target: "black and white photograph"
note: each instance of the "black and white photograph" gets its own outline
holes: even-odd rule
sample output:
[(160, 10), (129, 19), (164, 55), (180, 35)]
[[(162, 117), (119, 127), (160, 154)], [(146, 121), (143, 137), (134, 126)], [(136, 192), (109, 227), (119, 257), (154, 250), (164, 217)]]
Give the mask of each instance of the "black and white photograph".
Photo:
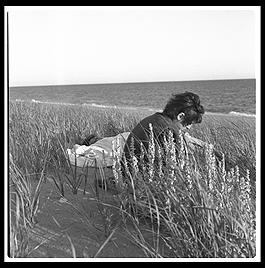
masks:
[(4, 159), (5, 209), (5, 262), (219, 262), (260, 262), (260, 95), (260, 6), (4, 6), (4, 49), (5, 155)]

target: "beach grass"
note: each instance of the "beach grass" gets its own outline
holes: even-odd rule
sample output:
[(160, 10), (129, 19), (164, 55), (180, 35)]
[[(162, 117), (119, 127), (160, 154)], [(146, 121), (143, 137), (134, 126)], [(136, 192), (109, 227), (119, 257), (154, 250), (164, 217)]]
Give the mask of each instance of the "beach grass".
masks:
[[(152, 165), (147, 166), (146, 178), (139, 177), (136, 171), (130, 174), (131, 182), (137, 179), (143, 189), (140, 195), (136, 190), (126, 191), (118, 197), (120, 204), (117, 209), (124, 224), (124, 229), (130, 239), (144, 251), (147, 257), (249, 257), (255, 256), (256, 152), (255, 119), (246, 117), (206, 114), (202, 123), (190, 130), (190, 134), (212, 144), (223, 156), (223, 161), (215, 162), (210, 148), (196, 152), (196, 175), (193, 169), (180, 169), (176, 166), (169, 166), (159, 175), (153, 175)], [(74, 106), (20, 102), (11, 102), (9, 104), (9, 140), (10, 178), (14, 177), (14, 170), (19, 171), (20, 182), (12, 180), (17, 186), (16, 200), (22, 200), (18, 195), (25, 197), (21, 189), (26, 189), (31, 192), (27, 201), (32, 209), (29, 215), (36, 214), (36, 207), (39, 190), (19, 186), (25, 184), (29, 179), (43, 182), (47, 176), (54, 176), (55, 185), (62, 194), (65, 181), (61, 174), (69, 174), (69, 163), (64, 154), (65, 150), (80, 142), (89, 134), (96, 134), (100, 137), (112, 136), (122, 132), (129, 131), (144, 117), (151, 113), (147, 111), (136, 111), (112, 109), (104, 109), (81, 106)], [(27, 231), (33, 226), (29, 225), (16, 224), (16, 229), (10, 228), (10, 236), (13, 240), (11, 247), (12, 256), (24, 256), (26, 251)], [(113, 230), (109, 229), (107, 206), (103, 203), (98, 206), (106, 226), (106, 242), (113, 234)], [(69, 177), (68, 185), (72, 185), (74, 195), (80, 182), (74, 173)], [(13, 213), (14, 222), (21, 222), (20, 203), (15, 201), (17, 213)], [(151, 240), (144, 237), (146, 232), (151, 235)], [(172, 157), (169, 152), (167, 164)], [(191, 182), (188, 188), (186, 181)], [(127, 224), (133, 228), (126, 228)], [(172, 146), (169, 141), (168, 147)], [(102, 251), (101, 247), (97, 254)]]

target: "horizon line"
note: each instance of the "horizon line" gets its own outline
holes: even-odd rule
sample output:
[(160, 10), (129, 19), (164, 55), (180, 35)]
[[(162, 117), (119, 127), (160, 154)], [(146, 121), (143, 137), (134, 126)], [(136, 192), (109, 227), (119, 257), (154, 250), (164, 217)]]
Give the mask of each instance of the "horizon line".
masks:
[(65, 86), (84, 85), (94, 85), (113, 84), (134, 84), (153, 83), (163, 83), (182, 82), (193, 82), (212, 81), (220, 81), (239, 80), (256, 80), (256, 78), (254, 77), (248, 77), (244, 78), (230, 78), (224, 79), (226, 78), (220, 79), (201, 79), (181, 80), (176, 80), (150, 81), (137, 81), (131, 82), (133, 81), (125, 82), (106, 82), (86, 83), (80, 83), (58, 84), (48, 84), (28, 85), (19, 85), (9, 86), (9, 88), (16, 87), (34, 87), (53, 86)]

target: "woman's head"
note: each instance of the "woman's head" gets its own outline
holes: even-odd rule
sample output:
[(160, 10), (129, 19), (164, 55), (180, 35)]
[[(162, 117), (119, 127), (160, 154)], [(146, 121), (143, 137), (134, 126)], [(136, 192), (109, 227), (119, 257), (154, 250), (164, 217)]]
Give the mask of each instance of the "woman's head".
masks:
[(186, 93), (177, 94), (173, 94), (172, 96), (167, 103), (163, 111), (163, 113), (173, 120), (181, 121), (181, 123), (184, 127), (192, 124), (201, 123), (202, 119), (202, 115), (204, 114), (204, 109), (202, 105), (200, 104), (200, 100), (199, 96), (193, 93), (189, 92), (184, 92)]

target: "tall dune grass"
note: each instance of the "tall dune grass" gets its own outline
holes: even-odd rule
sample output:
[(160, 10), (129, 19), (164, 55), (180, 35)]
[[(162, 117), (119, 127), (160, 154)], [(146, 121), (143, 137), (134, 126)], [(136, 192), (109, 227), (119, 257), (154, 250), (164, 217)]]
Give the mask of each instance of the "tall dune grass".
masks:
[[(184, 165), (182, 169), (174, 159), (171, 149), (172, 143), (168, 141), (168, 153), (164, 156), (168, 165), (162, 169), (158, 167), (154, 169), (152, 149), (149, 154), (149, 163), (145, 168), (146, 172), (141, 177), (136, 167), (129, 175), (129, 183), (131, 191), (124, 191), (119, 195), (121, 216), (125, 222), (129, 218), (136, 231), (125, 230), (134, 242), (146, 252), (147, 256), (156, 257), (255, 257), (255, 190), (256, 168), (255, 120), (248, 118), (228, 117), (221, 117), (205, 115), (204, 122), (190, 130), (190, 134), (210, 143), (223, 154), (223, 160), (216, 162), (210, 147), (195, 152), (196, 157), (192, 165)], [(88, 134), (96, 134), (102, 137), (115, 135), (121, 132), (129, 131), (147, 114), (77, 106), (52, 105), (21, 102), (10, 102), (9, 109), (9, 136), (10, 176), (12, 176), (12, 167), (20, 171), (23, 179), (30, 177), (37, 180), (57, 171), (66, 172), (70, 165), (64, 155), (64, 150), (71, 147), (76, 143), (80, 143)], [(143, 230), (150, 232), (153, 238), (152, 243), (147, 243), (139, 224), (144, 221), (148, 221)], [(117, 157), (114, 172), (119, 185), (124, 185), (119, 170), (119, 158), (117, 153)], [(11, 246), (16, 257), (15, 252), (24, 251), (13, 244)], [(18, 237), (18, 231), (11, 228), (11, 237)], [(66, 180), (62, 179), (58, 186), (61, 190)], [(142, 187), (136, 187), (135, 181)]]
[(39, 200), (41, 188), (43, 182), (45, 165), (46, 165), (46, 158), (44, 161), (44, 165), (38, 181), (37, 186), (33, 187), (32, 184), (32, 177), (28, 174), (24, 174), (18, 167), (14, 162), (12, 155), (10, 155), (9, 178), (9, 238), (10, 244), (9, 257), (27, 257), (29, 253), (29, 230), (34, 227), (37, 221), (36, 216), (38, 212), (39, 206)]
[[(115, 173), (117, 183), (123, 187), (123, 196), (121, 201), (125, 210), (129, 210), (133, 213), (137, 228), (142, 218), (149, 218), (150, 232), (156, 236), (155, 243), (148, 246), (149, 251), (156, 255), (163, 256), (158, 246), (162, 243), (172, 257), (214, 258), (221, 257), (255, 257), (255, 184), (251, 182), (248, 169), (245, 170), (245, 176), (240, 175), (238, 165), (227, 170), (224, 155), (220, 161), (216, 160), (213, 150), (213, 146), (207, 145), (203, 152), (204, 157), (203, 169), (201, 168), (202, 162), (198, 163), (193, 154), (187, 155), (181, 153), (176, 158), (175, 145), (172, 134), (166, 142), (166, 154), (155, 154), (154, 144), (155, 144), (151, 126), (151, 131), (149, 150), (141, 153), (147, 155), (148, 162), (142, 162), (133, 156), (135, 160), (131, 168), (125, 168), (126, 175), (121, 177), (121, 161), (126, 166), (126, 159), (116, 157)], [(180, 152), (185, 149), (185, 144), (180, 132)], [(157, 157), (157, 166), (154, 170), (154, 161)], [(140, 165), (144, 172), (139, 171)], [(158, 148), (158, 152), (163, 149)], [(131, 235), (135, 238), (135, 234)]]

